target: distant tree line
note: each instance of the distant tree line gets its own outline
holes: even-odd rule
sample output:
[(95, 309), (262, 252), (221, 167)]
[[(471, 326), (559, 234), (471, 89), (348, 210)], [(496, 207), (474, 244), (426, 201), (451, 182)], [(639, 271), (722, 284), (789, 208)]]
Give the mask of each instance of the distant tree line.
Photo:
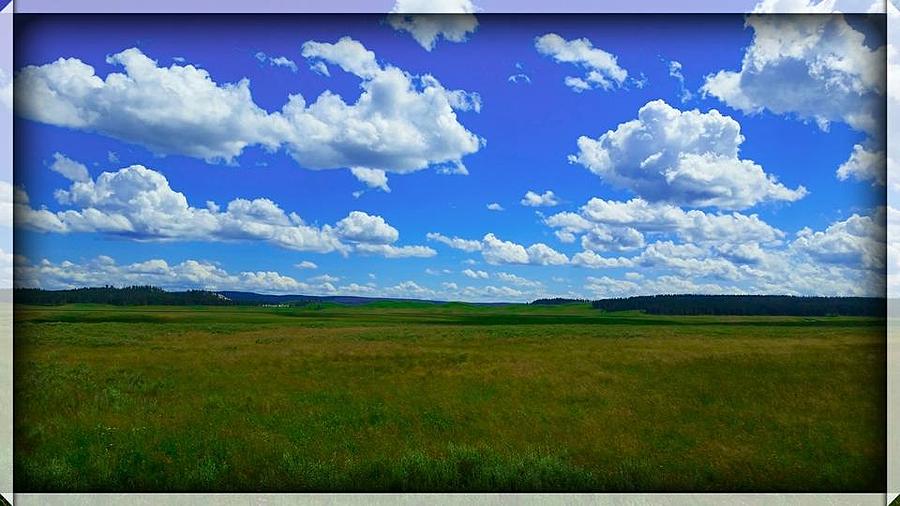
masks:
[(536, 305), (559, 305), (577, 303), (587, 303), (590, 301), (586, 299), (568, 298), (562, 298), (559, 297), (555, 298), (545, 298), (537, 299), (529, 304)]
[(827, 316), (831, 315), (854, 316), (886, 316), (886, 299), (867, 297), (837, 297), (754, 295), (657, 295), (597, 300), (591, 303), (594, 308), (605, 311), (619, 311), (638, 310), (653, 314), (678, 315), (772, 315), (795, 316)]
[(43, 305), (57, 305), (77, 303), (107, 304), (124, 306), (139, 305), (229, 305), (234, 303), (217, 293), (203, 290), (192, 290), (180, 292), (170, 292), (153, 286), (133, 286), (118, 288), (110, 286), (102, 287), (80, 288), (68, 290), (49, 290), (22, 288), (14, 289), (14, 302), (22, 304)]

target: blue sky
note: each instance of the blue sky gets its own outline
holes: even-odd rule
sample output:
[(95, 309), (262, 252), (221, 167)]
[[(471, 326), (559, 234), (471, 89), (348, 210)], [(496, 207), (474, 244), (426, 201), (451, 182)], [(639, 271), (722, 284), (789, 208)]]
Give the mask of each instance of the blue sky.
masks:
[[(471, 300), (527, 300), (543, 296), (601, 297), (666, 292), (841, 294), (883, 293), (884, 208), (883, 75), (884, 39), (866, 17), (781, 18), (777, 31), (766, 17), (745, 25), (745, 16), (480, 16), (439, 27), (432, 41), (426, 24), (375, 16), (37, 18), (17, 28), (16, 86), (17, 285), (51, 288), (145, 282), (171, 288), (242, 289), (275, 293), (330, 293)], [(234, 199), (263, 199), (243, 211), (226, 209)], [(292, 95), (304, 98), (295, 117), (282, 109)], [(788, 32), (793, 37), (772, 50), (765, 37)], [(538, 207), (522, 204), (526, 192), (546, 195)], [(219, 116), (206, 122), (185, 111), (193, 107)], [(372, 100), (364, 109), (355, 102), (367, 92)], [(322, 95), (341, 99), (345, 105), (326, 104)]]

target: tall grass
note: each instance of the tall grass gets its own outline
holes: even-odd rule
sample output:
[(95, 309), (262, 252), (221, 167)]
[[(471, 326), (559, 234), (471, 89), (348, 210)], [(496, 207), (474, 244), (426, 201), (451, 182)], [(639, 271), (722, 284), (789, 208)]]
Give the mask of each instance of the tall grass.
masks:
[(544, 307), (478, 307), (450, 305), (430, 307), (228, 308), (109, 308), (105, 307), (19, 308), (16, 321), (15, 392), (16, 488), (22, 491), (725, 491), (876, 491), (884, 488), (884, 320), (857, 318), (800, 318), (654, 317), (637, 314), (599, 314), (584, 306)]

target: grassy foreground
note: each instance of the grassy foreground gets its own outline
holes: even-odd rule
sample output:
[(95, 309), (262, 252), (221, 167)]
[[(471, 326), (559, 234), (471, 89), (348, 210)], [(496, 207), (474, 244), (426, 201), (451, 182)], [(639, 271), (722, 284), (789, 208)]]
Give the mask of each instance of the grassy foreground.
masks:
[(15, 325), (15, 475), (17, 491), (345, 491), (414, 490), (439, 491), (877, 491), (885, 488), (885, 320), (860, 318), (723, 317), (667, 317), (593, 311), (587, 305), (478, 307), (456, 304), (436, 306), (383, 303), (357, 307), (266, 308), (117, 308), (101, 306), (17, 307)]

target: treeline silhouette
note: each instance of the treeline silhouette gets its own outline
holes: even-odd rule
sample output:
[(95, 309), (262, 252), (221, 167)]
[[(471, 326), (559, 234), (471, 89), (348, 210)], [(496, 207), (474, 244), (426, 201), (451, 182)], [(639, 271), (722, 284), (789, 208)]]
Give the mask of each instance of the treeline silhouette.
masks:
[(836, 297), (757, 295), (656, 295), (606, 299), (591, 302), (594, 308), (605, 311), (621, 311), (638, 310), (653, 314), (676, 315), (749, 315), (808, 316), (886, 316), (886, 299), (870, 297)]
[(534, 300), (529, 304), (534, 305), (560, 305), (576, 303), (586, 303), (591, 302), (587, 299), (565, 298), (558, 298), (543, 298)]
[(102, 287), (80, 288), (68, 290), (48, 290), (24, 288), (14, 289), (14, 302), (22, 304), (43, 305), (57, 305), (77, 303), (86, 303), (128, 306), (135, 305), (229, 305), (234, 303), (216, 293), (202, 290), (192, 290), (180, 292), (171, 292), (152, 286), (133, 286), (118, 288), (110, 286)]

